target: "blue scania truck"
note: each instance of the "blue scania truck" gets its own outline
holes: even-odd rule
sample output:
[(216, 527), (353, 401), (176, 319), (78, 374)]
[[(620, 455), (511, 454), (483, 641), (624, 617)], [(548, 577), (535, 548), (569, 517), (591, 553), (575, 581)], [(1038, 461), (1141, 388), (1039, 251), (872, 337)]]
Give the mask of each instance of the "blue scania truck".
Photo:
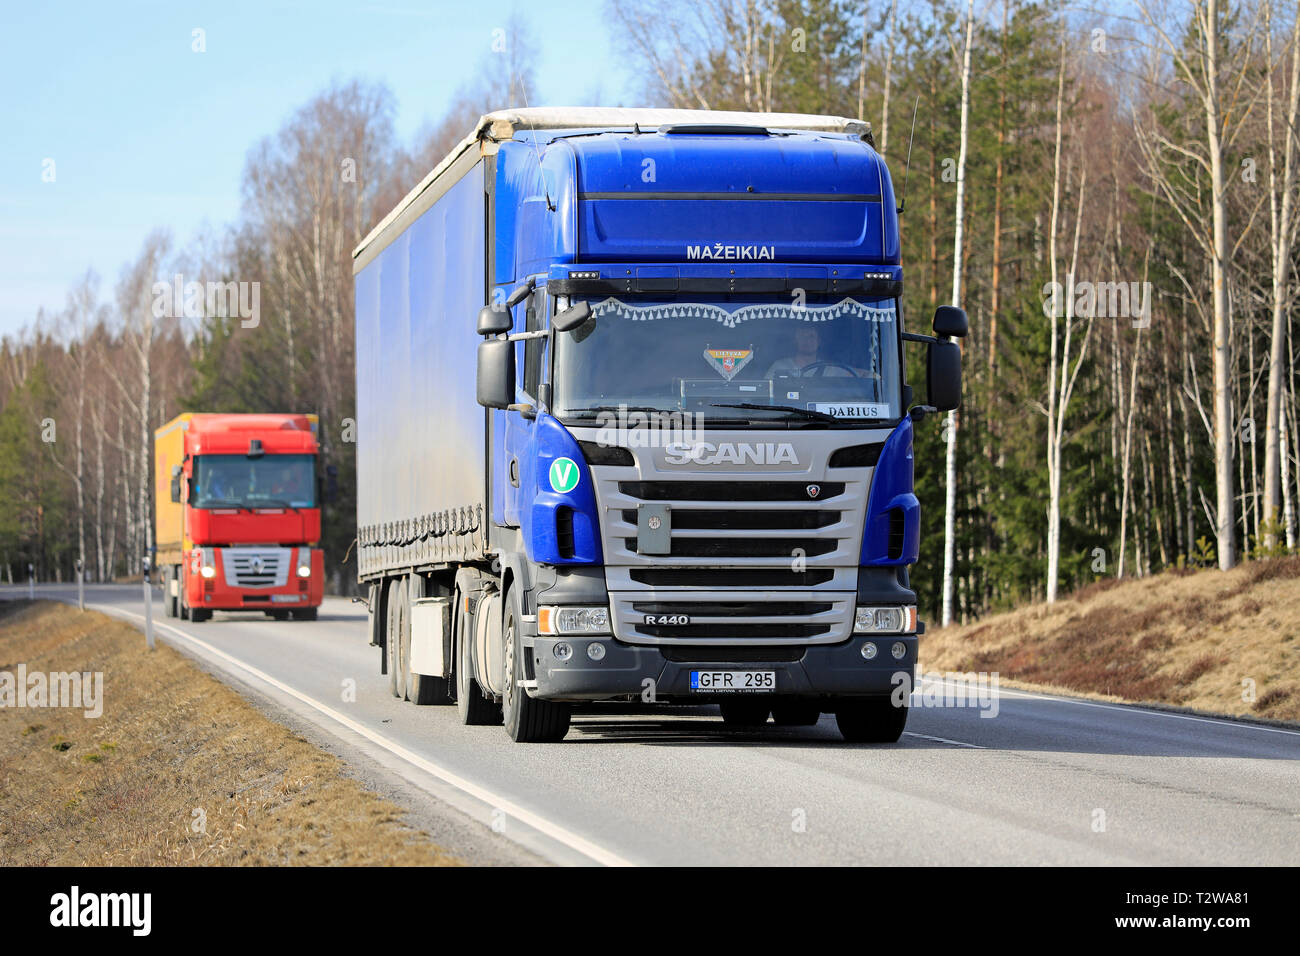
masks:
[[(848, 741), (896, 742), (905, 725), (920, 625), (908, 569), (919, 553), (919, 505), (913, 489), (913, 427), (929, 413), (958, 407), (964, 311), (941, 306), (930, 335), (904, 331), (898, 217), (891, 177), (865, 123), (837, 117), (679, 110), (546, 108), (491, 112), (354, 250), (357, 382), (358, 572), (370, 613), (370, 633), (395, 696), (420, 704), (455, 703), (465, 724), (503, 723), (516, 742), (563, 739), (574, 708), (608, 700), (643, 706), (715, 704), (732, 725), (806, 725), (831, 713)], [(905, 378), (908, 342), (926, 348), (924, 404)]]

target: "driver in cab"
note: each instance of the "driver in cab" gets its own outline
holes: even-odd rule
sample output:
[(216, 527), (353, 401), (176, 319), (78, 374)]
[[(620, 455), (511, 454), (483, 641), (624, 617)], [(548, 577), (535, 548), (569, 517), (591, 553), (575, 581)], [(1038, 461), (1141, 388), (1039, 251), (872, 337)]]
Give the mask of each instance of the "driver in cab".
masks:
[(778, 377), (859, 377), (865, 374), (865, 370), (858, 370), (839, 362), (820, 359), (821, 339), (820, 331), (815, 325), (807, 324), (797, 328), (794, 334), (795, 352), (792, 356), (776, 360), (767, 370), (765, 377), (771, 379)]

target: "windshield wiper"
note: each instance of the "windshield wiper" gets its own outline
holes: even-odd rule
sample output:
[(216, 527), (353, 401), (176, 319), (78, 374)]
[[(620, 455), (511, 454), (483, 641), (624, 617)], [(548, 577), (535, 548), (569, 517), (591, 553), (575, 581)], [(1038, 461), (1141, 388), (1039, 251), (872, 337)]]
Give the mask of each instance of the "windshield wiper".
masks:
[(764, 404), (742, 402), (740, 403), (710, 403), (712, 407), (733, 408), (751, 410), (762, 410), (786, 412), (808, 420), (829, 422), (833, 423), (842, 420), (835, 416), (824, 412), (792, 406)]
[(299, 507), (294, 505), (289, 502), (278, 499), (266, 498), (254, 503), (253, 507), (257, 508), (264, 507), (283, 507), (294, 511), (298, 511)]
[(587, 408), (567, 410), (563, 413), (565, 417), (574, 417), (587, 414), (630, 412), (676, 414), (683, 412), (681, 408), (671, 409), (648, 405), (624, 405), (600, 405)]
[(204, 509), (221, 508), (233, 508), (237, 510), (251, 511), (252, 509), (247, 505), (240, 501), (231, 499), (214, 499), (197, 506)]

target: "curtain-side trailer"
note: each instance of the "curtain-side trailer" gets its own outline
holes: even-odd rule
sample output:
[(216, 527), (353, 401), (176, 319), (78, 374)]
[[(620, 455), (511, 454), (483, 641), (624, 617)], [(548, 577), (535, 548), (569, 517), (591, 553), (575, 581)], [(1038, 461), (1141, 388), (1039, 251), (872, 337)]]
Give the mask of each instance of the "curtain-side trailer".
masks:
[[(905, 724), (920, 624), (908, 569), (919, 553), (919, 505), (913, 491), (912, 424), (960, 402), (961, 309), (942, 307), (934, 314), (934, 336), (903, 332), (897, 210), (890, 174), (864, 123), (836, 117), (633, 109), (534, 109), (490, 113), (354, 250), (357, 381), (358, 570), (370, 611), (370, 632), (395, 695), (419, 703), (455, 702), (465, 723), (502, 722), (516, 741), (559, 740), (578, 702), (718, 703), (728, 724), (811, 724), (832, 713), (847, 740), (896, 741)], [(909, 339), (927, 347), (927, 402), (915, 403), (902, 353)]]

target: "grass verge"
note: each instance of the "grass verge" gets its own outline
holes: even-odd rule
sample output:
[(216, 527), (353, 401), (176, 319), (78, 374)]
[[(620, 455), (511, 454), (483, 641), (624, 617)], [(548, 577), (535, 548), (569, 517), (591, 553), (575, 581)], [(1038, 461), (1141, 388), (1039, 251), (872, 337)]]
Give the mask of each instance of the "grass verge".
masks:
[(1300, 722), (1300, 556), (1247, 563), (1230, 571), (1171, 571), (1143, 579), (1103, 579), (1053, 604), (1033, 604), (971, 624), (935, 630), (920, 638), (921, 671), (999, 672), (1001, 678), (1029, 686), (1121, 700), (1181, 706), (1218, 714)]
[(403, 811), (344, 774), (342, 761), (262, 714), (251, 704), (167, 645), (148, 652), (140, 630), (101, 614), (50, 602), (0, 604), (0, 673), (16, 674), (21, 663), (28, 673), (102, 672), (103, 713), (88, 719), (82, 709), (0, 707), (0, 865), (456, 865), (460, 862), (404, 822)]

